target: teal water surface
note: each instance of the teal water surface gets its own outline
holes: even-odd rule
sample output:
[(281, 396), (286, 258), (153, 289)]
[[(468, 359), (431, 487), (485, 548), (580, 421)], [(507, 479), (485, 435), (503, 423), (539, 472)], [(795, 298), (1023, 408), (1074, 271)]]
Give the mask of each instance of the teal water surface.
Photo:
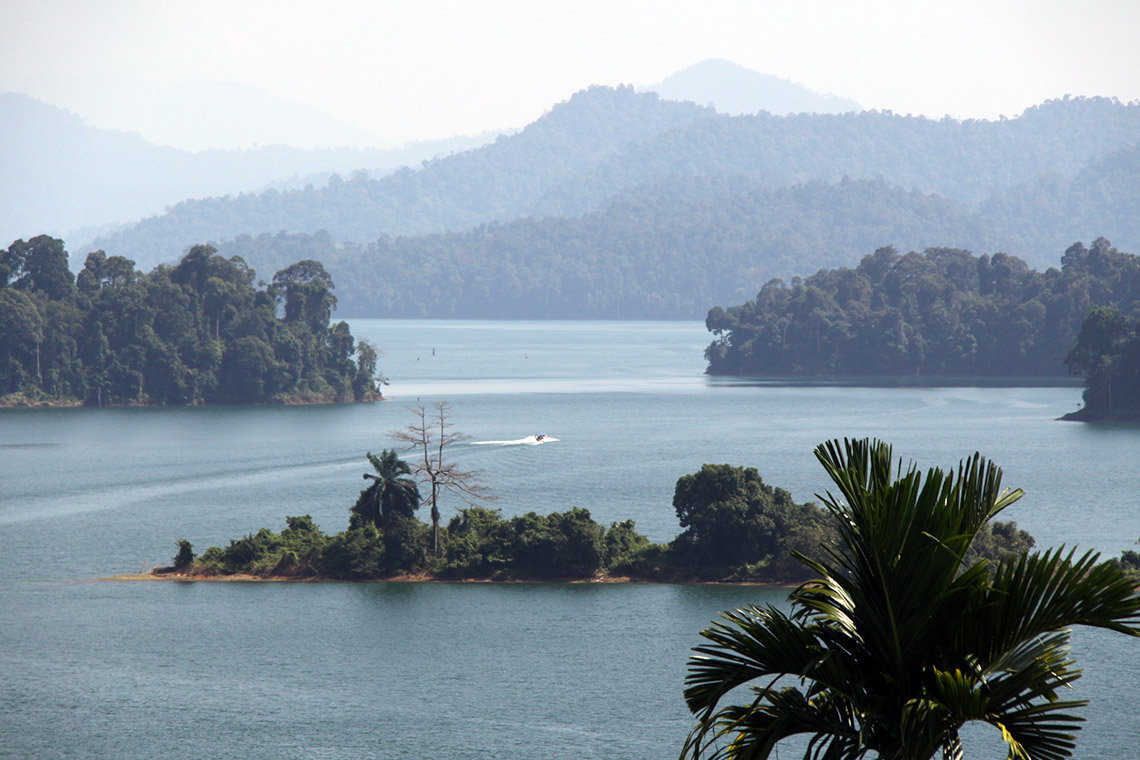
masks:
[[(309, 513), (328, 532), (343, 530), (364, 469), (363, 453), (393, 445), (389, 432), (412, 421), (407, 406), (446, 400), (456, 426), (473, 438), (453, 452), (465, 467), (481, 469), (504, 514), (586, 507), (604, 523), (634, 517), (640, 530), (659, 542), (679, 532), (671, 504), (674, 481), (707, 461), (756, 466), (766, 480), (806, 500), (827, 486), (810, 450), (825, 438), (872, 435), (892, 441), (899, 456), (947, 466), (978, 449), (1004, 467), (1007, 484), (1024, 488), (1028, 496), (1007, 513), (1046, 546), (1065, 543), (1116, 554), (1140, 537), (1136, 464), (1140, 459), (1140, 429), (1056, 422), (1080, 402), (1075, 386), (950, 386), (746, 383), (705, 378), (701, 356), (708, 334), (696, 323), (353, 321), (353, 331), (382, 347), (389, 402), (335, 407), (6, 410), (0, 423), (0, 758), (221, 757), (674, 758), (691, 723), (680, 697), (686, 656), (702, 629), (720, 610), (751, 602), (781, 602), (784, 592), (746, 587), (624, 585), (284, 584), (118, 583), (92, 580), (169, 562), (181, 537), (200, 550), (263, 527), (283, 528), (285, 515)], [(1074, 648), (1087, 673), (1076, 693), (1091, 700), (1077, 758), (1119, 758), (1140, 744), (1137, 641), (1077, 631)], [(473, 443), (516, 440), (541, 431), (559, 440), (539, 446)], [(970, 756), (993, 757), (992, 737), (982, 732)]]

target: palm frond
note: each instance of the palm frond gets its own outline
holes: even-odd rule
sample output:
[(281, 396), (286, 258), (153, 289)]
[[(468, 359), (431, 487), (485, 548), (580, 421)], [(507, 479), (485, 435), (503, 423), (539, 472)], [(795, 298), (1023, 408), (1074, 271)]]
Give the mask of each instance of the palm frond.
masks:
[(862, 737), (844, 700), (831, 699), (826, 693), (810, 699), (797, 688), (773, 690), (748, 705), (726, 707), (701, 724), (690, 733), (683, 748), (681, 757), (744, 760), (762, 760), (770, 757), (780, 741), (801, 734), (813, 735), (804, 756), (821, 760), (853, 760), (863, 754)]
[(705, 719), (710, 715), (724, 695), (737, 687), (758, 679), (777, 679), (784, 676), (809, 677), (817, 680), (843, 678), (838, 674), (828, 672), (827, 653), (821, 650), (812, 629), (797, 622), (775, 608), (752, 606), (722, 614), (723, 621), (715, 622), (700, 634), (712, 643), (695, 647), (690, 658), (684, 696), (690, 710)]
[[(1140, 636), (1140, 599), (1131, 580), (1113, 563), (1100, 563), (1097, 554), (1057, 550), (964, 567), (965, 556), (980, 529), (1023, 495), (1022, 490), (1003, 488), (1001, 470), (976, 452), (951, 471), (894, 463), (890, 446), (878, 440), (827, 441), (814, 451), (836, 488), (818, 498), (837, 521), (839, 542), (810, 557), (794, 555), (817, 575), (791, 593), (792, 614), (753, 607), (729, 613), (701, 634), (709, 641), (693, 650), (684, 697), (699, 722), (686, 743), (684, 757), (767, 758), (781, 739), (796, 733), (812, 734), (805, 759), (852, 760), (870, 752), (889, 757), (961, 759), (960, 726), (980, 720), (1000, 728), (1011, 758), (1058, 760), (1071, 756), (1081, 719), (1073, 713), (1084, 702), (1061, 699), (1062, 691), (1080, 677), (1068, 649), (1068, 627), (1087, 625)], [(752, 701), (738, 706), (721, 704), (732, 691), (750, 684)], [(791, 678), (804, 690), (785, 688)]]
[(1034, 553), (1007, 560), (999, 564), (988, 593), (988, 603), (978, 611), (973, 626), (964, 633), (974, 635), (966, 643), (995, 657), (1012, 648), (1018, 643), (1066, 627), (1081, 625), (1104, 628), (1133, 636), (1140, 635), (1140, 600), (1133, 581), (1115, 563), (1099, 562), (1099, 554), (1090, 551), (1077, 558), (1073, 549), (1066, 552), (1063, 547), (1041, 553)]

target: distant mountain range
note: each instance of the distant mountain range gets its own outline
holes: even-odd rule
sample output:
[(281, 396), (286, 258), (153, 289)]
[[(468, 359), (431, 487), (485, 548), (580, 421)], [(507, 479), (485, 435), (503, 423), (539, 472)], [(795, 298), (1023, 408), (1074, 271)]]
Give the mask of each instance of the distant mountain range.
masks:
[(336, 240), (369, 241), (382, 234), (409, 235), (464, 229), (492, 221), (506, 221), (524, 216), (580, 213), (579, 207), (592, 208), (611, 193), (604, 191), (587, 196), (576, 185), (623, 150), (668, 131), (716, 114), (713, 110), (690, 103), (663, 101), (654, 93), (636, 95), (631, 87), (596, 87), (580, 92), (517, 134), (501, 137), (481, 148), (429, 161), (416, 169), (404, 168), (376, 180), (359, 175), (347, 181), (335, 176), (325, 187), (187, 201), (125, 230), (96, 239), (90, 246), (121, 253), (148, 267), (177, 256), (192, 243), (263, 232), (327, 230)]
[[(628, 87), (593, 87), (580, 91), (516, 134), (386, 173), (340, 172), (308, 186), (298, 179), (263, 191), (179, 201), (163, 213), (71, 247), (74, 267), (94, 248), (129, 257), (145, 268), (176, 260), (190, 245), (213, 241), (225, 255), (242, 255), (267, 280), (276, 269), (303, 257), (323, 260), (337, 283), (342, 314), (361, 316), (420, 316), (689, 318), (751, 296), (767, 278), (809, 274), (818, 268), (850, 265), (882, 244), (903, 249), (945, 246), (1018, 255), (1039, 268), (1054, 265), (1070, 242), (1108, 236), (1122, 251), (1140, 247), (1140, 106), (1105, 98), (1063, 98), (1028, 109), (1016, 119), (958, 121), (846, 110), (850, 101), (812, 94), (800, 86), (713, 60), (670, 77), (659, 85), (684, 101)], [(238, 154), (252, 167), (280, 150), (278, 161), (380, 160), (380, 153), (295, 151), (282, 148), (218, 155), (232, 167)], [(75, 158), (91, 147), (71, 145), (58, 166), (65, 194), (76, 182), (77, 164), (88, 173), (88, 186), (113, 188), (116, 167)], [(748, 97), (725, 106), (715, 98), (716, 73)], [(179, 154), (151, 153), (149, 164), (166, 167)], [(710, 102), (751, 113), (733, 116), (700, 104)], [(187, 170), (179, 186), (188, 188), (195, 173)]]
[[(881, 113), (775, 116), (768, 113), (731, 117), (694, 104), (662, 100), (654, 93), (635, 93), (632, 88), (595, 87), (575, 95), (517, 134), (497, 138), (496, 143), (375, 178), (334, 179), (324, 187), (188, 201), (172, 207), (167, 213), (93, 242), (92, 246), (130, 257), (147, 266), (173, 259), (193, 243), (280, 232), (327, 232), (333, 241), (365, 243), (381, 236), (409, 236), (468, 230), (489, 223), (507, 224), (522, 218), (575, 218), (597, 211), (624, 192), (649, 187), (669, 197), (680, 197), (692, 187), (685, 179), (743, 177), (751, 187), (778, 188), (845, 179), (879, 179), (889, 187), (935, 196), (972, 219), (978, 235), (957, 240), (904, 239), (901, 229), (917, 230), (922, 218), (903, 224), (895, 235), (887, 227), (877, 244), (974, 246), (999, 245), (1039, 266), (1055, 263), (1060, 250), (1075, 240), (1109, 235), (1120, 246), (1133, 246), (1127, 213), (1106, 219), (1101, 205), (1083, 199), (1079, 216), (1067, 210), (1081, 192), (1087, 197), (1093, 184), (1071, 185), (1082, 171), (1098, 177), (1118, 172), (1111, 186), (1126, 195), (1112, 198), (1113, 208), (1129, 202), (1127, 165), (1118, 158), (1140, 143), (1140, 107), (1099, 98), (1050, 101), (1010, 120), (957, 122)], [(785, 257), (786, 268), (759, 267), (783, 276), (808, 271)], [(832, 239), (841, 234), (843, 220), (836, 220)], [(754, 237), (771, 236), (771, 229), (755, 229)], [(833, 266), (844, 262), (834, 258), (817, 264)], [(946, 226), (938, 219), (929, 229)]]
[[(341, 135), (347, 145), (376, 140), (313, 109), (246, 86), (196, 81), (162, 90), (135, 79), (92, 78), (88, 97), (75, 102), (86, 118), (23, 94), (0, 93), (0, 245), (42, 232), (65, 237), (80, 248), (99, 236), (157, 214), (182, 201), (326, 185), (333, 175), (347, 177), (365, 169), (373, 179), (402, 166), (417, 167), (421, 162), (484, 145), (501, 133), (484, 134), (413, 143), (394, 149), (298, 149), (309, 134)], [(721, 112), (807, 110), (823, 111), (859, 109), (852, 101), (813, 93), (804, 87), (717, 59), (696, 64), (656, 85), (666, 99), (717, 102)], [(138, 134), (163, 135), (207, 110), (212, 114), (194, 134), (196, 153), (149, 142)], [(106, 110), (107, 91), (146, 90), (136, 101), (148, 105), (127, 113)], [(274, 114), (275, 133), (257, 135), (248, 130), (250, 114)], [(260, 146), (236, 151), (203, 149), (220, 141)], [(131, 124), (137, 131), (93, 127), (90, 122), (119, 127)], [(273, 229), (301, 229), (288, 221)], [(449, 223), (465, 224), (462, 213)]]

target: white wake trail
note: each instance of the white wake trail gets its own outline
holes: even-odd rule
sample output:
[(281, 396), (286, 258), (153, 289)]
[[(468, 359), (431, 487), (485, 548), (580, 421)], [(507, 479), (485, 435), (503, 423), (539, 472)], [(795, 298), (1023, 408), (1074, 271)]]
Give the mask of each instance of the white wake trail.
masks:
[(529, 445), (531, 446), (540, 445), (551, 442), (557, 442), (559, 439), (549, 436), (544, 436), (540, 439), (535, 435), (531, 435), (524, 438), (512, 440), (490, 441), (481, 441), (473, 442), (472, 445), (485, 445), (512, 446)]

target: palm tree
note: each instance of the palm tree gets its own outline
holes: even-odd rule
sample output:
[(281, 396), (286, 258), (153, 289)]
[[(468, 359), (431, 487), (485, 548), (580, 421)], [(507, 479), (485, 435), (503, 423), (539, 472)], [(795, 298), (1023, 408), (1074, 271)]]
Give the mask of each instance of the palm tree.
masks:
[[(699, 722), (687, 738), (683, 758), (768, 758), (779, 740), (801, 733), (810, 737), (804, 758), (838, 760), (878, 756), (883, 760), (926, 760), (941, 751), (947, 759), (962, 757), (959, 729), (967, 722), (983, 722), (998, 727), (1013, 759), (1051, 760), (1070, 757), (1080, 719), (1071, 712), (1085, 701), (1059, 699), (1059, 691), (1081, 676), (1068, 652), (1068, 625), (1087, 625), (1140, 636), (1140, 600), (1131, 581), (1112, 563), (1098, 563), (1099, 555), (1060, 550), (1014, 556), (992, 565), (984, 561), (967, 568), (962, 561), (978, 529), (1023, 495), (1021, 490), (1001, 490), (1001, 470), (977, 454), (949, 473), (931, 468), (923, 478), (914, 465), (893, 473), (891, 447), (876, 440), (825, 443), (814, 450), (842, 497), (819, 497), (839, 523), (840, 544), (821, 548), (822, 560), (796, 556), (819, 576), (791, 594), (792, 614), (753, 606), (728, 613), (701, 634), (710, 642), (695, 648), (686, 680), (685, 700)], [(750, 684), (752, 700), (743, 705), (720, 705), (733, 688)]]
[(410, 476), (414, 473), (409, 465), (398, 457), (394, 450), (384, 449), (379, 457), (370, 452), (366, 455), (376, 474), (368, 473), (363, 474), (364, 480), (371, 480), (372, 484), (363, 490), (351, 511), (350, 528), (357, 528), (370, 523), (379, 528), (384, 526), (396, 515), (411, 517), (419, 506), (420, 496), (416, 482)]

